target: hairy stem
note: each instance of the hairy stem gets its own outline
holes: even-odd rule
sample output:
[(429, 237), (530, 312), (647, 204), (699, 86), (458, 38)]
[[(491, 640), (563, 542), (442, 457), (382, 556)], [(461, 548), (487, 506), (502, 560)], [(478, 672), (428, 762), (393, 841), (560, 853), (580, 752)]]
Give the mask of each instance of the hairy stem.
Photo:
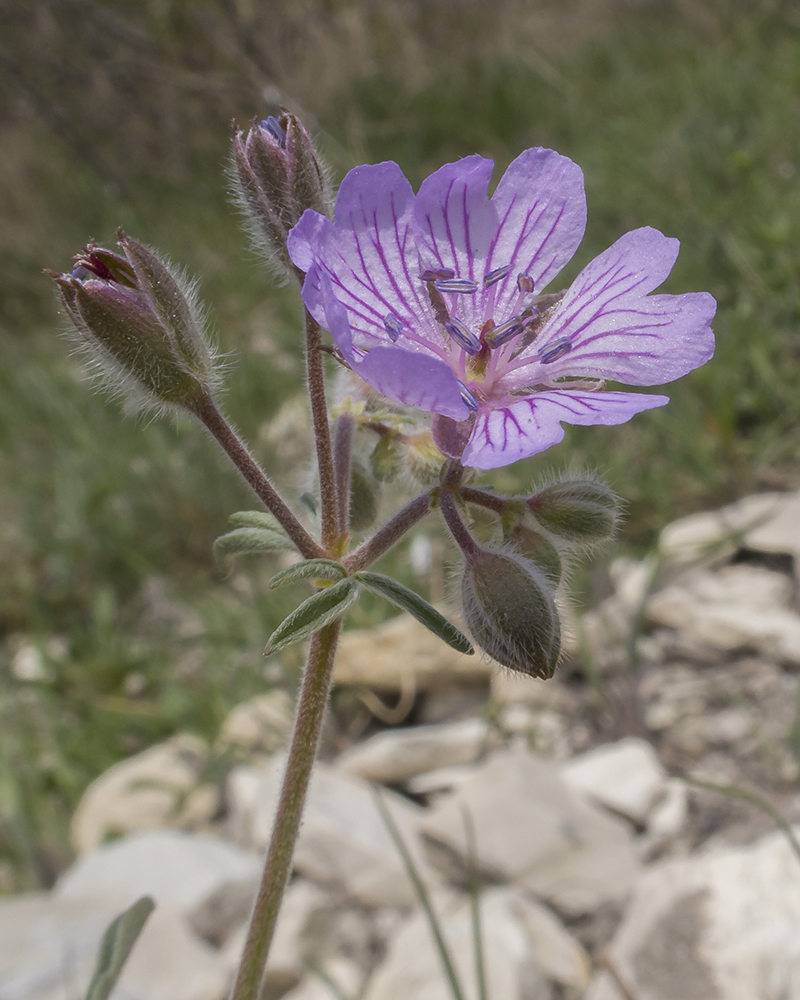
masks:
[(264, 870), (231, 1000), (257, 1000), (269, 949), (288, 877), (312, 769), (317, 750), (331, 684), (336, 648), (342, 623), (340, 618), (313, 635), (311, 640), (286, 768)]
[(478, 545), (470, 534), (459, 514), (453, 494), (447, 490), (442, 489), (439, 499), (439, 504), (442, 515), (449, 530), (468, 561), (478, 553)]
[(413, 500), (399, 511), (372, 536), (341, 562), (352, 573), (365, 569), (393, 547), (407, 532), (427, 514), (431, 506), (433, 491), (428, 491)]
[(306, 370), (315, 441), (320, 484), (321, 528), (322, 544), (328, 554), (333, 549), (337, 536), (337, 511), (336, 486), (326, 396), (319, 324), (306, 309)]
[(469, 487), (464, 487), (459, 490), (461, 498), (466, 502), (481, 506), (501, 514), (505, 511), (509, 503), (509, 499), (492, 494), (485, 491)]
[(192, 411), (217, 441), (253, 490), (279, 522), (300, 553), (306, 558), (319, 558), (327, 554), (303, 526), (277, 491), (244, 444), (229, 424), (210, 396), (203, 396), (193, 404)]
[(340, 415), (336, 422), (333, 451), (333, 459), (336, 488), (337, 520), (337, 527), (339, 536), (345, 535), (349, 525), (350, 492), (351, 486), (352, 445), (355, 426), (353, 414), (345, 412)]

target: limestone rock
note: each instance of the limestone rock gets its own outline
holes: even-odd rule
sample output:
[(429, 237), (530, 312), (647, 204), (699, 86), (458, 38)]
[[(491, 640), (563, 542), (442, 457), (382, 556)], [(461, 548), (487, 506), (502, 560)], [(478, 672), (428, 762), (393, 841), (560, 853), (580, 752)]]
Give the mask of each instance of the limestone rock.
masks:
[(460, 787), (470, 779), (475, 771), (475, 765), (462, 765), (439, 769), (418, 775), (405, 782), (404, 788), (413, 795), (429, 796), (449, 792)]
[(73, 817), (71, 829), (73, 845), (78, 855), (90, 851), (111, 838), (144, 829), (171, 827), (191, 829), (201, 827), (212, 819), (218, 808), (218, 792), (213, 786), (200, 784), (200, 777), (207, 760), (207, 750), (202, 741), (188, 734), (181, 734), (118, 763), (98, 777), (84, 792)]
[[(0, 1000), (71, 1000), (84, 994), (95, 965), (99, 944), (106, 927), (129, 904), (109, 893), (103, 899), (71, 900), (39, 893), (0, 899)], [(193, 935), (181, 914), (172, 907), (161, 905), (150, 917), (126, 965), (111, 1000), (223, 1000), (228, 986), (228, 975), (218, 953)]]
[(461, 789), (432, 810), (421, 826), (435, 862), (457, 878), (465, 870), (467, 854), (463, 809), (467, 808), (475, 826), (478, 866), (491, 877), (522, 885), (563, 913), (574, 916), (592, 912), (605, 902), (619, 902), (627, 897), (640, 867), (628, 825), (585, 800), (569, 788), (555, 765), (528, 752), (498, 751), (477, 769), (475, 774)]
[(760, 567), (741, 564), (726, 567), (714, 573), (702, 570), (652, 596), (647, 606), (647, 614), (650, 621), (677, 629), (692, 640), (726, 651), (749, 649), (796, 664), (800, 663), (800, 616), (789, 608), (792, 588), (791, 582), (785, 575)]
[[(528, 899), (518, 890), (508, 887), (495, 887), (483, 892), (479, 900), (488, 996), (505, 1000), (551, 1000), (556, 985), (559, 997), (576, 998), (580, 996), (588, 983), (590, 964), (581, 947), (550, 913)], [(447, 1000), (451, 997), (432, 938), (430, 928), (423, 914), (415, 912), (393, 938), (386, 958), (368, 984), (364, 1000)], [(463, 897), (453, 906), (436, 905), (437, 914), (466, 998), (473, 1000), (476, 994), (474, 946), (470, 902)]]
[(415, 776), (440, 768), (473, 763), (481, 754), (486, 744), (489, 728), (484, 719), (473, 718), (451, 723), (386, 730), (355, 746), (341, 755), (337, 761), (338, 769), (366, 780), (390, 784), (397, 784)]
[[(294, 862), (297, 871), (319, 884), (337, 887), (347, 895), (367, 906), (409, 906), (415, 903), (415, 896), (395, 846), (378, 810), (371, 787), (363, 780), (342, 773), (334, 767), (318, 762), (312, 775), (302, 826), (295, 851)], [(269, 838), (285, 765), (284, 757), (275, 757), (262, 768), (242, 766), (234, 769), (229, 777), (228, 796), (231, 813), (231, 832), (237, 842), (247, 847), (263, 850)], [(417, 826), (422, 810), (394, 793), (383, 792), (384, 800), (422, 870), (428, 870), (417, 840)]]
[[(693, 562), (711, 554), (730, 555), (743, 545), (758, 549), (759, 545), (750, 542), (761, 531), (763, 539), (767, 537), (768, 525), (780, 524), (785, 510), (796, 511), (798, 503), (797, 494), (775, 492), (753, 495), (718, 510), (691, 515), (672, 523), (662, 530), (659, 545), (662, 555), (674, 563), (683, 564)], [(794, 553), (792, 548), (768, 548), (761, 551), (780, 551)], [(796, 541), (798, 527), (795, 521), (792, 536)], [(783, 545), (789, 545), (788, 537), (784, 537)], [(774, 529), (768, 533), (774, 538)]]
[[(285, 893), (276, 927), (263, 982), (264, 992), (270, 996), (280, 996), (297, 985), (304, 974), (304, 962), (313, 957), (311, 936), (312, 924), (315, 918), (329, 903), (329, 898), (325, 892), (306, 880), (300, 879), (290, 884)], [(228, 941), (223, 952), (223, 960), (232, 977), (238, 968), (248, 929), (248, 922), (242, 924)]]
[(332, 981), (344, 997), (355, 997), (359, 995), (364, 981), (364, 974), (357, 964), (345, 957), (335, 957), (321, 963), (319, 967), (324, 977), (310, 975), (296, 988), (284, 996), (282, 1000), (330, 1000), (334, 995), (330, 986), (325, 980)]
[[(783, 834), (770, 834), (749, 847), (718, 849), (696, 857), (671, 861), (649, 868), (642, 876), (631, 903), (608, 951), (618, 975), (639, 1000), (798, 1000), (800, 996), (800, 865)], [(615, 996), (609, 983), (601, 981), (589, 994), (594, 1000)]]
[(638, 738), (629, 737), (616, 742), (596, 747), (574, 758), (562, 767), (563, 777), (570, 787), (598, 803), (624, 816), (640, 826), (644, 826), (649, 812), (666, 790), (667, 775), (651, 744)]
[(291, 733), (294, 710), (293, 702), (287, 693), (279, 688), (234, 707), (223, 723), (217, 741), (220, 748), (229, 748), (247, 755), (270, 754), (285, 748)]
[(61, 900), (99, 899), (110, 893), (129, 906), (142, 895), (151, 895), (158, 905), (168, 905), (181, 912), (211, 940), (221, 940), (248, 913), (261, 871), (261, 860), (257, 855), (214, 837), (165, 830), (141, 832), (99, 848), (81, 857), (58, 881), (53, 893)]
[(459, 653), (448, 646), (410, 616), (403, 614), (375, 628), (345, 632), (340, 641), (334, 676), (334, 683), (346, 685), (364, 685), (375, 690), (394, 692), (410, 686), (418, 693), (444, 681), (465, 682), (488, 681), (492, 672), (492, 662), (477, 653), (470, 656)]

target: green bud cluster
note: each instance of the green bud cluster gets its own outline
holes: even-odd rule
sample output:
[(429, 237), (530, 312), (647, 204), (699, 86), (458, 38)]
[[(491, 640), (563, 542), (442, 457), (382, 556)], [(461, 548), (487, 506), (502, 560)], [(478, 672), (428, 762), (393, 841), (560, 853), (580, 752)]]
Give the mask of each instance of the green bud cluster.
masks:
[(621, 513), (621, 503), (619, 497), (604, 483), (591, 479), (566, 479), (549, 486), (536, 493), (525, 502), (540, 526), (564, 541), (580, 545), (591, 545), (609, 540), (615, 533), (619, 525)]
[(203, 318), (192, 288), (153, 252), (118, 230), (118, 240), (125, 257), (90, 242), (75, 258), (76, 264), (70, 274), (47, 272), (55, 281), (63, 306), (91, 355), (110, 382), (139, 404), (189, 407), (209, 392), (216, 381), (213, 352), (205, 333)]

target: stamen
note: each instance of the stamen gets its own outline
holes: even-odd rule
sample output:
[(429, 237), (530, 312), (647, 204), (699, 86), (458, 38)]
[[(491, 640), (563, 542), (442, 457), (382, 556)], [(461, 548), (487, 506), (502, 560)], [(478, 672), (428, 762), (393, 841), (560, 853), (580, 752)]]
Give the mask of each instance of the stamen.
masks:
[(460, 386), (461, 398), (470, 410), (475, 411), (479, 408), (479, 404), (477, 399), (464, 383), (459, 380), (457, 380)]
[(396, 342), (403, 328), (403, 323), (395, 315), (390, 313), (383, 319), (384, 327), (392, 342)]
[(517, 286), (520, 293), (525, 294), (530, 294), (534, 289), (534, 282), (530, 275), (526, 273), (519, 273), (517, 277)]
[(274, 116), (269, 116), (267, 119), (260, 122), (260, 127), (271, 134), (281, 148), (285, 148), (286, 134), (279, 122)]
[(467, 354), (472, 355), (478, 354), (482, 348), (480, 341), (461, 321), (456, 318), (451, 318), (450, 322), (445, 325), (445, 329), (448, 333), (462, 348)]
[(453, 278), (455, 275), (455, 270), (448, 268), (441, 268), (437, 269), (425, 269), (420, 275), (420, 279), (425, 282), (434, 282), (440, 280), (445, 280)]
[(440, 279), (435, 281), (435, 288), (441, 292), (449, 292), (470, 294), (474, 294), (478, 288), (478, 283), (470, 279), (454, 278)]
[(487, 289), (507, 276), (511, 269), (511, 265), (505, 265), (491, 271), (484, 276), (483, 281), (484, 288)]
[(520, 316), (515, 316), (504, 323), (494, 327), (485, 334), (485, 339), (490, 348), (494, 349), (499, 347), (506, 343), (521, 332), (523, 328)]
[(571, 351), (573, 345), (568, 337), (563, 337), (541, 348), (538, 353), (542, 364), (551, 364)]

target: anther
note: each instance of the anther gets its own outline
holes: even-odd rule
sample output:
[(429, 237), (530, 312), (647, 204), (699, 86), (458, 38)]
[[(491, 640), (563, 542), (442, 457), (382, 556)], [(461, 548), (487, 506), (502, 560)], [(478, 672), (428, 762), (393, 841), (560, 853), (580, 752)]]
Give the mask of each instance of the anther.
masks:
[(475, 411), (477, 410), (479, 405), (477, 399), (464, 383), (459, 380), (457, 380), (460, 387), (461, 398), (470, 410)]
[(538, 353), (542, 364), (551, 364), (565, 355), (572, 349), (572, 343), (568, 337), (563, 337), (541, 348)]
[(506, 265), (495, 269), (486, 274), (483, 279), (483, 286), (487, 289), (507, 276), (511, 269), (511, 265)]
[(396, 342), (403, 328), (403, 324), (395, 315), (390, 313), (383, 320), (385, 330), (393, 342)]
[(478, 283), (470, 279), (456, 278), (451, 278), (447, 279), (440, 279), (435, 281), (435, 288), (441, 292), (449, 292), (469, 294), (474, 294), (478, 288)]
[(91, 272), (82, 264), (77, 264), (72, 270), (71, 275), (73, 279), (80, 281), (84, 281), (93, 276)]
[(286, 134), (279, 122), (274, 116), (270, 116), (265, 120), (263, 120), (259, 123), (261, 128), (270, 133), (281, 148), (285, 148)]
[(470, 355), (478, 354), (482, 350), (482, 345), (478, 339), (461, 321), (456, 318), (452, 318), (445, 326), (445, 331), (461, 346), (464, 351)]
[(420, 279), (425, 282), (434, 282), (440, 280), (445, 280), (453, 278), (455, 275), (455, 270), (448, 268), (441, 268), (437, 269), (425, 269), (420, 275)]
[(520, 316), (515, 316), (504, 323), (494, 327), (486, 333), (485, 340), (492, 349), (498, 348), (516, 336), (522, 331), (523, 327)]
[(533, 292), (534, 288), (534, 282), (531, 276), (526, 273), (519, 273), (517, 277), (517, 286), (520, 293), (525, 294)]

